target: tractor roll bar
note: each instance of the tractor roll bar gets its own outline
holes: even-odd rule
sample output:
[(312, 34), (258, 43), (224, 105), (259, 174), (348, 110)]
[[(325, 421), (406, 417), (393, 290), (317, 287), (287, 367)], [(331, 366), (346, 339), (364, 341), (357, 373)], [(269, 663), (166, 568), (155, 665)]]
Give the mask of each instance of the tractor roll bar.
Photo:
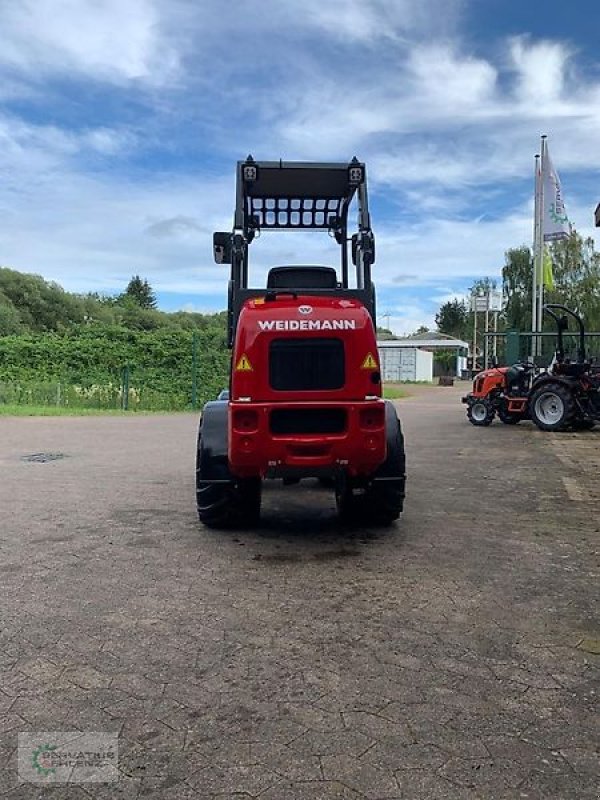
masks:
[(559, 310), (567, 314), (573, 318), (578, 326), (579, 332), (578, 362), (582, 363), (586, 361), (585, 340), (585, 330), (583, 322), (580, 316), (575, 312), (561, 304), (547, 304), (542, 308), (547, 314), (553, 318), (557, 326), (557, 337), (558, 341), (557, 354), (561, 362), (564, 358), (563, 330), (568, 326), (563, 323), (563, 319), (557, 315), (553, 310)]

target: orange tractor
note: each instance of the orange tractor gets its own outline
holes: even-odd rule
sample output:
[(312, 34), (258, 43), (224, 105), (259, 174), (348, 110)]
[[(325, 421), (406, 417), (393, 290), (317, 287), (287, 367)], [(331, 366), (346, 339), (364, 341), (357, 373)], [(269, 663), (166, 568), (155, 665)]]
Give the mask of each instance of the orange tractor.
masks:
[(536, 371), (534, 364), (529, 362), (520, 362), (511, 366), (500, 367), (494, 366), (475, 375), (472, 392), (461, 399), (467, 406), (467, 418), (474, 426), (489, 426), (496, 415), (504, 424), (516, 424), (522, 420), (529, 418), (529, 395)]
[[(539, 370), (531, 361), (521, 362), (509, 367), (494, 367), (482, 371), (475, 376), (472, 392), (461, 399), (467, 406), (467, 417), (472, 424), (478, 426), (489, 426), (496, 415), (504, 424), (515, 424), (525, 419), (530, 419), (541, 429), (547, 431), (558, 431), (570, 427), (576, 429), (591, 429), (600, 418), (600, 376), (597, 365), (593, 365), (586, 357), (584, 325), (579, 315), (564, 306), (557, 304), (547, 304), (543, 309), (557, 324), (557, 346), (551, 365), (545, 370)], [(578, 343), (577, 358), (573, 360), (565, 356), (563, 333), (569, 328), (567, 315), (574, 319), (578, 327)], [(560, 317), (555, 311), (563, 312)]]

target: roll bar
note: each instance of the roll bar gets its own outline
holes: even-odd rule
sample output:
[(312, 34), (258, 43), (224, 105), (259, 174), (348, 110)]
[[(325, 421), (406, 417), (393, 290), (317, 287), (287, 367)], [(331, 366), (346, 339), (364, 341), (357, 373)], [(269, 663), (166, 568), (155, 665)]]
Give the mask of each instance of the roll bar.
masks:
[[(336, 289), (313, 288), (304, 290), (306, 294), (341, 296), (361, 300), (376, 323), (375, 295), (371, 275), (371, 268), (375, 260), (375, 240), (371, 225), (368, 203), (366, 166), (355, 157), (350, 162), (332, 163), (257, 161), (250, 155), (246, 160), (237, 162), (236, 201), (232, 232), (215, 232), (213, 236), (214, 257), (217, 264), (231, 264), (229, 287), (229, 341), (231, 345), (241, 308), (247, 299), (264, 294), (264, 289), (250, 287), (248, 263), (249, 246), (259, 233), (271, 230), (325, 230), (340, 245), (341, 281)], [(355, 197), (358, 209), (357, 232), (348, 237), (348, 211)], [(349, 273), (349, 249), (356, 272), (355, 288), (350, 288)]]
[(557, 353), (557, 357), (559, 361), (564, 360), (564, 352), (563, 331), (568, 329), (568, 320), (565, 316), (559, 317), (554, 310), (559, 310), (572, 317), (578, 326), (579, 332), (578, 362), (583, 364), (586, 360), (585, 341), (585, 331), (584, 324), (580, 316), (575, 312), (561, 304), (545, 304), (542, 309), (555, 321), (557, 328), (557, 338), (558, 342)]

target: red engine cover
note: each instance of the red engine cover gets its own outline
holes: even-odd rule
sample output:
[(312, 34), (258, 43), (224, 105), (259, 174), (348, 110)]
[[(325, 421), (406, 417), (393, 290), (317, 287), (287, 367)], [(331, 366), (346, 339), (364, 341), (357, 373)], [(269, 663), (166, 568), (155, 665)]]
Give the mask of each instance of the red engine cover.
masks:
[[(359, 301), (322, 297), (278, 295), (276, 300), (267, 301), (262, 298), (247, 301), (240, 314), (233, 356), (231, 400), (248, 397), (255, 401), (365, 400), (365, 396), (381, 396), (381, 382), (373, 383), (371, 375), (379, 370), (375, 333), (370, 314)], [(344, 343), (346, 383), (338, 390), (303, 392), (300, 398), (296, 391), (288, 392), (271, 389), (269, 381), (269, 349), (274, 339), (305, 339), (326, 337), (339, 339)]]
[[(229, 461), (232, 472), (240, 476), (284, 472), (288, 469), (310, 471), (344, 468), (351, 474), (370, 474), (386, 457), (384, 402), (381, 398), (380, 371), (374, 327), (369, 313), (358, 300), (277, 294), (276, 299), (257, 298), (246, 302), (239, 317), (232, 363), (232, 377), (229, 410)], [(297, 386), (289, 370), (296, 348), (302, 348), (304, 343), (317, 348), (322, 346), (331, 351), (324, 362), (328, 374), (313, 379), (317, 386)], [(284, 381), (274, 373), (273, 360), (276, 356), (287, 373)], [(315, 360), (315, 370), (322, 369)]]

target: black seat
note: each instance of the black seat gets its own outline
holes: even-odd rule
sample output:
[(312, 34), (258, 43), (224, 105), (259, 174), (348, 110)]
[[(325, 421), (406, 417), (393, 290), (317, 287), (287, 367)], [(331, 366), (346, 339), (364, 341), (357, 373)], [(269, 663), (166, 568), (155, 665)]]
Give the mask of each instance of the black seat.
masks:
[(588, 372), (590, 367), (589, 362), (585, 362), (571, 361), (570, 359), (566, 359), (561, 362), (557, 363), (554, 368), (554, 374), (566, 377), (579, 379), (584, 374)]
[(338, 287), (337, 274), (335, 268), (320, 266), (281, 266), (271, 268), (268, 274), (267, 283), (267, 289), (334, 289)]

